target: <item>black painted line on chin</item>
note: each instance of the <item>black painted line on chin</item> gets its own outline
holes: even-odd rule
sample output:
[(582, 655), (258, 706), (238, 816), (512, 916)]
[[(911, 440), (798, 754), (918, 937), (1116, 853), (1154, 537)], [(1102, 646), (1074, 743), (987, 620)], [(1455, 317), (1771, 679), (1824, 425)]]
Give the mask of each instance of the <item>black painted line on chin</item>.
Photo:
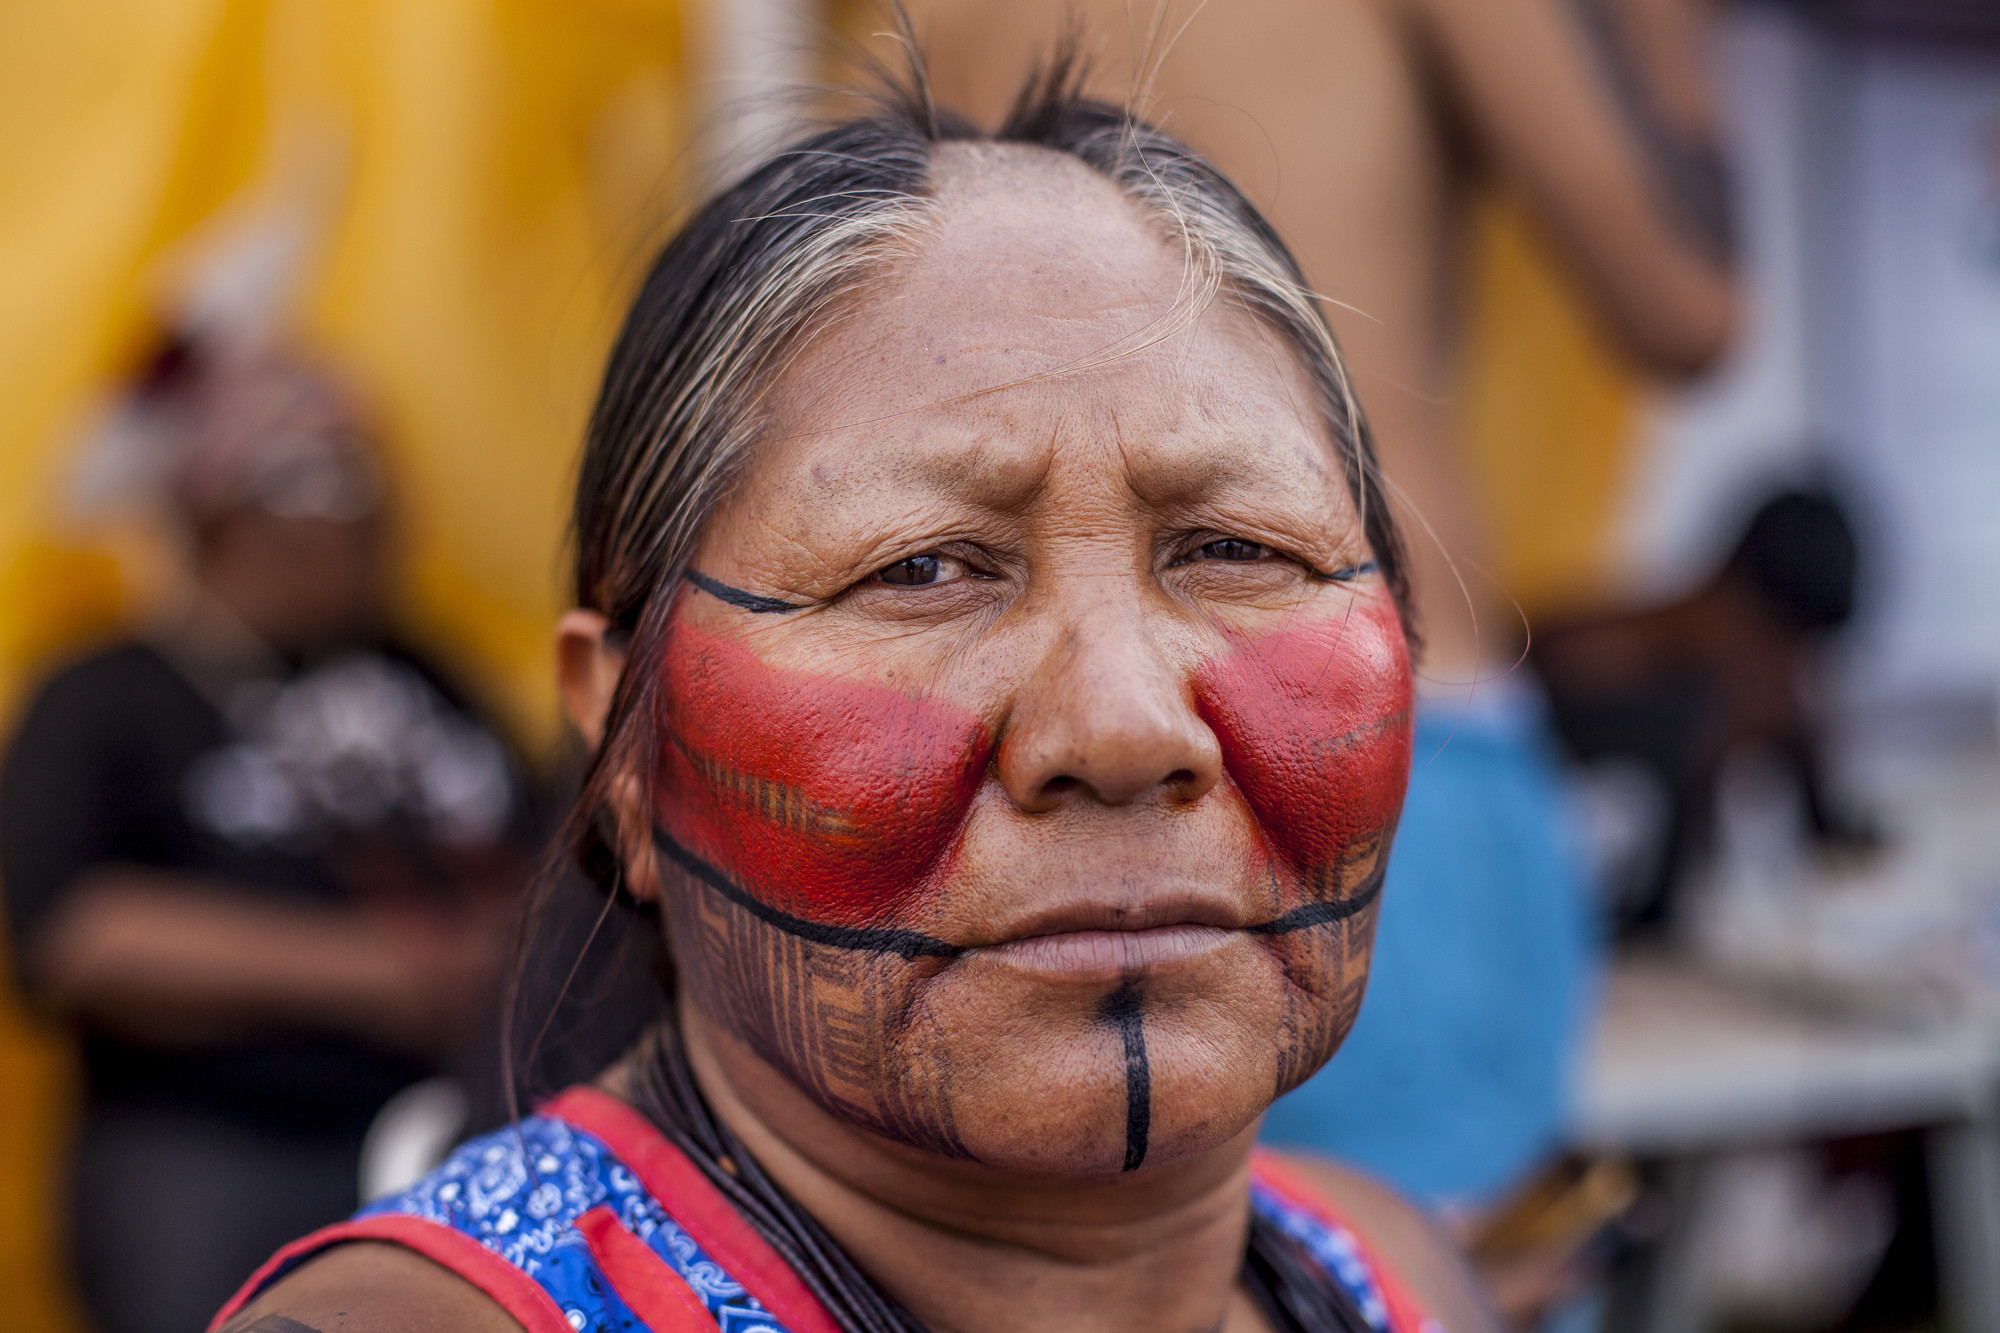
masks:
[(1343, 920), (1358, 914), (1379, 898), (1385, 878), (1387, 857), (1383, 854), (1358, 891), (1347, 897), (1335, 901), (1310, 903), (1294, 909), (1273, 920), (1245, 927), (1246, 933), (1272, 936), (1285, 934)]
[(805, 609), (803, 606), (749, 592), (723, 583), (692, 569), (687, 569), (684, 575), (696, 588), (724, 602), (754, 613), (782, 613)]
[(897, 928), (867, 928), (832, 926), (798, 917), (759, 901), (713, 866), (678, 843), (656, 823), (653, 834), (656, 847), (679, 867), (769, 925), (808, 941), (856, 951), (898, 954), (910, 960), (920, 957), (958, 958), (969, 950), (916, 931)]
[(1144, 1033), (1142, 995), (1136, 983), (1128, 979), (1106, 997), (1102, 1009), (1103, 1017), (1118, 1028), (1123, 1047), (1127, 1088), (1126, 1147), (1122, 1171), (1132, 1171), (1142, 1164), (1147, 1154), (1150, 1128), (1150, 1069)]

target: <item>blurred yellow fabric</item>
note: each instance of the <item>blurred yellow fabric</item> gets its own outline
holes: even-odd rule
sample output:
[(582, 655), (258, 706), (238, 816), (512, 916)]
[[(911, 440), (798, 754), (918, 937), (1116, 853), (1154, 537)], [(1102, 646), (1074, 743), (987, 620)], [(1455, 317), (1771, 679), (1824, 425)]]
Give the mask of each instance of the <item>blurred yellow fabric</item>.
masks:
[[(310, 216), (318, 238), (305, 252), (292, 328), (362, 392), (389, 457), (404, 553), (400, 616), (412, 633), (460, 668), (532, 749), (554, 740), (548, 629), (560, 602), (563, 507), (578, 437), (617, 316), (676, 200), (688, 144), (681, 8), (668, 0), (69, 0), (0, 7), (0, 723), (7, 724), (50, 658), (139, 614), (160, 581), (158, 542), (82, 526), (69, 515), (78, 441), (107, 391), (146, 351), (189, 247), (275, 203)], [(10, 1004), (0, 1010), (0, 1330), (75, 1327), (52, 1262), (59, 1222), (49, 1189), (58, 1139), (62, 1054)]]
[(1615, 524), (1624, 500), (1642, 387), (1596, 330), (1518, 201), (1500, 194), (1480, 200), (1467, 233), (1465, 363), (1456, 421), (1494, 564), (1488, 572), (1533, 621), (1574, 609), (1612, 591)]

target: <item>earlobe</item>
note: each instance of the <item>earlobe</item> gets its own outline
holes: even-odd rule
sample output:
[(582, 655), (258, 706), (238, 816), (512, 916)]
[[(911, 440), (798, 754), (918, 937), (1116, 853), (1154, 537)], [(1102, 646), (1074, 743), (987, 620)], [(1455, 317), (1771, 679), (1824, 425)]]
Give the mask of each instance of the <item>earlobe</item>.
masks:
[(558, 683), (567, 715), (592, 751), (601, 745), (610, 704), (624, 667), (624, 653), (608, 644), (605, 637), (610, 624), (601, 613), (575, 607), (561, 615), (556, 628), (556, 660)]
[(653, 816), (641, 782), (632, 773), (622, 773), (613, 778), (606, 796), (619, 842), (617, 851), (625, 871), (624, 890), (640, 902), (657, 901), (662, 894), (653, 836)]
[[(572, 609), (561, 616), (556, 629), (557, 676), (566, 713), (589, 748), (595, 752), (603, 743), (610, 706), (627, 660), (624, 651), (607, 642), (608, 621), (602, 614), (584, 609)], [(606, 795), (619, 857), (625, 867), (625, 890), (642, 901), (658, 898), (660, 889), (651, 840), (651, 814), (640, 783), (631, 773), (614, 776)]]

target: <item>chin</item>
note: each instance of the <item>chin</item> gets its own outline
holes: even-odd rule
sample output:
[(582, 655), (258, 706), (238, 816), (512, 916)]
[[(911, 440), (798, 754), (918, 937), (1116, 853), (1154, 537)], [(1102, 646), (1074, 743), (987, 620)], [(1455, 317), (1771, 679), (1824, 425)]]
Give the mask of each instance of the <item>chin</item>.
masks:
[(1010, 1176), (1065, 1178), (1118, 1176), (1187, 1159), (1237, 1139), (1255, 1124), (1274, 1099), (1316, 1071), (1339, 1045), (1358, 1010), (1359, 987), (1339, 984), (1309, 993), (1294, 978), (1333, 978), (1325, 959), (1302, 956), (1331, 942), (1345, 960), (1346, 941), (1265, 940), (1229, 931), (1218, 945), (1189, 959), (1109, 977), (1055, 977), (975, 955), (925, 987), (922, 1002), (933, 1032), (952, 1034), (915, 1058), (938, 1061), (955, 1071), (951, 1102), (957, 1135), (974, 1162)]
[(673, 923), (686, 991), (706, 1015), (834, 1119), (931, 1159), (947, 1159), (971, 1174), (1050, 1179), (1113, 1178), (1198, 1155), (1240, 1137), (1278, 1096), (1304, 1080), (1330, 1057), (1358, 1011), (1373, 913), (1275, 939), (1228, 930), (1128, 947), (1091, 938), (969, 952), (958, 958), (912, 958), (827, 947), (782, 933), (713, 894), (680, 898)]

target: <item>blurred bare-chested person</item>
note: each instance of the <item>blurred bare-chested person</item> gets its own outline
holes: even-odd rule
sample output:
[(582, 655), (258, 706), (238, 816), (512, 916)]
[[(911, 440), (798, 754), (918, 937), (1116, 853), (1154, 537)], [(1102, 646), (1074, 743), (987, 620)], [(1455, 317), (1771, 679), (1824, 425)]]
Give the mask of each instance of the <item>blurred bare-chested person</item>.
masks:
[(1437, 1203), (1489, 1201), (1552, 1147), (1561, 1127), (1568, 1056), (1587, 992), (1590, 928), (1564, 836), (1538, 701), (1507, 668), (1519, 653), (1522, 629), (1506, 597), (1485, 579), (1479, 513), (1451, 427), (1459, 372), (1464, 236), (1472, 197), (1493, 185), (1519, 197), (1606, 339), (1641, 373), (1672, 378), (1702, 369), (1725, 347), (1736, 314), (1705, 67), (1704, 0), (1217, 0), (1157, 8), (1144, 0), (909, 0), (940, 103), (993, 124), (1022, 62), (1070, 25), (1096, 60), (1098, 87), (1149, 94), (1153, 113), (1221, 165), (1264, 207), (1325, 299), (1411, 535), (1424, 658), (1415, 774), (1390, 874), (1368, 1003), (1348, 1044), (1324, 1074), (1272, 1110), (1266, 1134), (1350, 1158)]
[(1711, 143), (1714, 113), (1703, 80), (1703, 0), (1229, 0), (1157, 8), (1144, 0), (910, 0), (940, 102), (986, 123), (997, 120), (1011, 91), (1007, 76), (1074, 21), (1108, 91), (1149, 80), (1156, 113), (1224, 168), (1266, 208), (1327, 304), (1391, 479), (1436, 539), (1413, 538), (1429, 679), (1469, 681), (1475, 660), (1512, 661), (1520, 629), (1475, 570), (1483, 543), (1451, 440), (1465, 204), (1483, 183), (1518, 192), (1609, 340), (1643, 371), (1673, 376), (1705, 368), (1726, 344), (1735, 314)]

